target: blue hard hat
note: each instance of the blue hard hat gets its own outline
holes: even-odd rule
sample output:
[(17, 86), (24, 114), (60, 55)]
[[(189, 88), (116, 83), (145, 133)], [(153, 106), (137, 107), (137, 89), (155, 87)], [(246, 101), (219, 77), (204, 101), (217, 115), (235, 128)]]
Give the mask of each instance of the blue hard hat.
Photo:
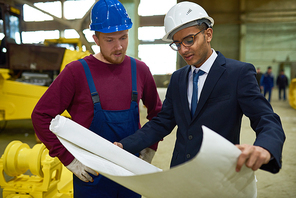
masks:
[(101, 0), (96, 3), (92, 9), (91, 14), (91, 19), (90, 30), (92, 30), (104, 33), (108, 33), (120, 31), (129, 29), (133, 26), (131, 25), (133, 24), (124, 7), (118, 0)]

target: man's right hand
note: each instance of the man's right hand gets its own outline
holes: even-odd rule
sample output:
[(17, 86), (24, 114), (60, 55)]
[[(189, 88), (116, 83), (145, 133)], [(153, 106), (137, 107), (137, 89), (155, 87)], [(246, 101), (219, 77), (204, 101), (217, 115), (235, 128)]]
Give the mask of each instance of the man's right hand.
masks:
[(90, 173), (94, 175), (100, 175), (97, 172), (91, 169), (83, 164), (75, 158), (74, 159), (68, 166), (67, 164), (66, 168), (67, 168), (81, 180), (85, 182), (93, 182), (93, 178), (87, 173)]

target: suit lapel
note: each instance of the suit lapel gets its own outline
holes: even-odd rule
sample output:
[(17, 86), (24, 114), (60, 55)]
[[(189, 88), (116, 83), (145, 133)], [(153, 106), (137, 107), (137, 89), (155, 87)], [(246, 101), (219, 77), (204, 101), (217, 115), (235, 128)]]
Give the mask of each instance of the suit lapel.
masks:
[(218, 54), (218, 56), (212, 66), (210, 70), (204, 85), (200, 96), (195, 114), (192, 120), (193, 121), (197, 116), (200, 112), (210, 95), (216, 84), (223, 73), (224, 73), (225, 69), (225, 58), (221, 53), (217, 52)]
[(185, 117), (188, 124), (189, 124), (191, 120), (191, 116), (190, 113), (188, 100), (187, 95), (188, 77), (188, 73), (190, 72), (190, 68), (191, 68), (188, 64), (185, 69), (182, 72), (180, 76), (179, 85), (179, 91), (181, 99), (181, 104), (184, 111), (181, 111), (184, 113), (184, 117)]

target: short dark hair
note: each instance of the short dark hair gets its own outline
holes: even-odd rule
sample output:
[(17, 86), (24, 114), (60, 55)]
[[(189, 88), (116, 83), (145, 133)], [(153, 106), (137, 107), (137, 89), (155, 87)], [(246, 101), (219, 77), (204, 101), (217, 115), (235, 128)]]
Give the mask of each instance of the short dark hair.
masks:
[(203, 23), (197, 25), (198, 29), (203, 30), (205, 30), (209, 28), (208, 24), (207, 24), (203, 22)]
[(100, 32), (96, 31), (95, 30), (95, 34), (98, 39), (99, 37)]

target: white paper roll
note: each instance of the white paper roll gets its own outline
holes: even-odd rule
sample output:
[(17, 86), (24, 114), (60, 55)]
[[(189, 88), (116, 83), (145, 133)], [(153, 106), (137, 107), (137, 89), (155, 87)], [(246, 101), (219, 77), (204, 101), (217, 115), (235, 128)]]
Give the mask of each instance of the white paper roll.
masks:
[(55, 133), (63, 145), (81, 162), (87, 166), (92, 168), (102, 174), (105, 173), (113, 175), (132, 175), (136, 174), (138, 175), (145, 174), (162, 171), (162, 170), (146, 162), (122, 149), (115, 145), (109, 141), (101, 137), (88, 129), (65, 117), (58, 115), (51, 121), (50, 130)]

